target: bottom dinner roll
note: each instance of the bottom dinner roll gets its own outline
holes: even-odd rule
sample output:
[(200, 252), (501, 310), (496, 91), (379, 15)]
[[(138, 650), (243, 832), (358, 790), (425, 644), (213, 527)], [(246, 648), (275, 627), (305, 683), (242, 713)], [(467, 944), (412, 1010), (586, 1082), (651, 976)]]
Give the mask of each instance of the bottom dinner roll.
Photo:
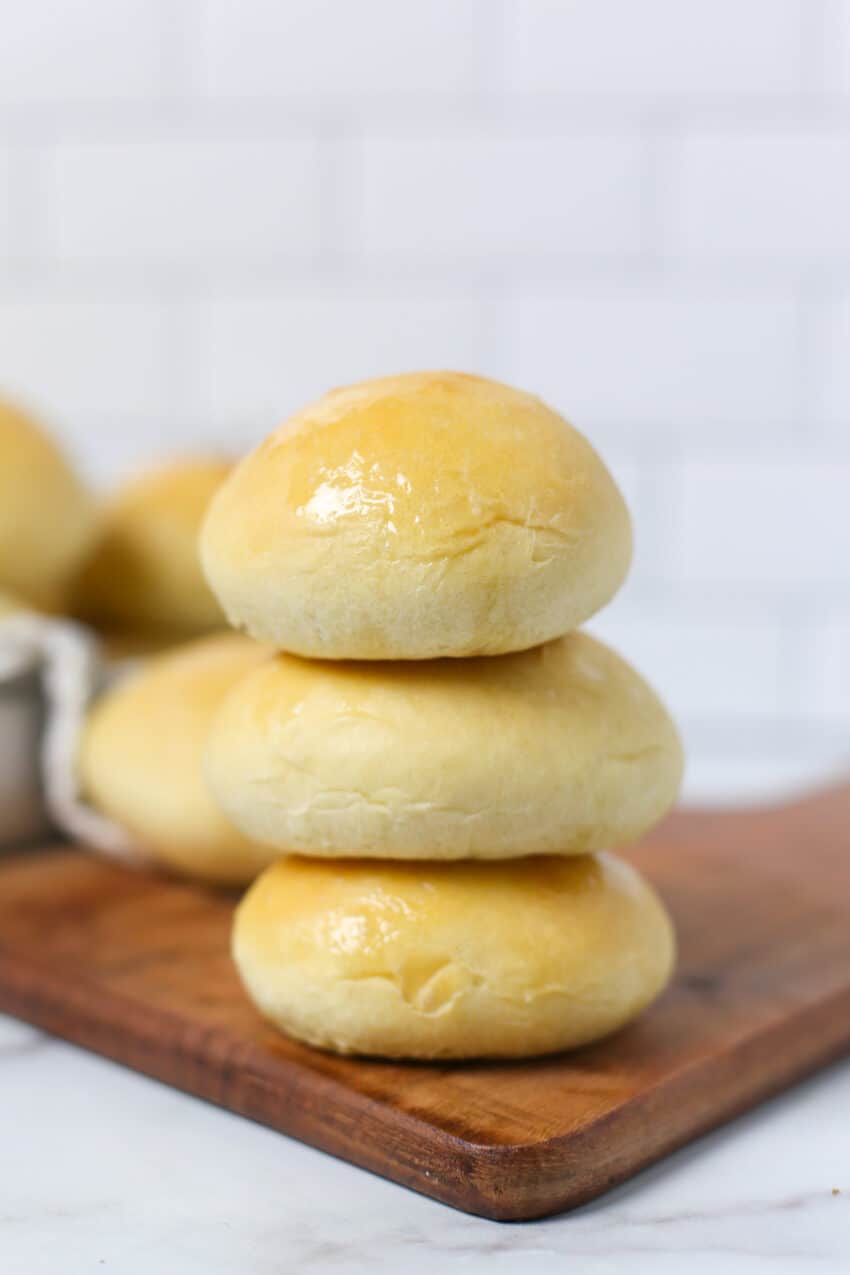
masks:
[(683, 757), (675, 727), (653, 691), (627, 662), (589, 635), (578, 632), (525, 652), (476, 659), (389, 663), (315, 662), (281, 654), (250, 672), (226, 698), (212, 728), (206, 762), (207, 779), (223, 810), (245, 834), (289, 852), (315, 855), (407, 859), (498, 859), (550, 853), (573, 854), (622, 845), (642, 834), (668, 810), (678, 792)]
[(81, 738), (78, 756), (78, 774), (83, 795), (97, 808), (132, 835), (137, 844), (159, 862), (179, 872), (206, 881), (236, 884), (251, 881), (274, 857), (274, 852), (251, 841), (230, 823), (209, 794), (202, 774), (202, 754), (210, 722), (225, 693), (269, 653), (267, 648), (241, 635), (223, 634), (191, 642), (143, 662), (140, 668), (99, 697), (90, 713)]
[(237, 909), (232, 953), (246, 990), (262, 1014), (284, 1032), (310, 1044), (340, 1052), (397, 1058), (446, 1059), (531, 1056), (583, 1045), (615, 1031), (648, 1005), (669, 980), (675, 957), (674, 931), (663, 904), (635, 869), (608, 853), (568, 859), (541, 857), (500, 864), (380, 864), (373, 861), (325, 862), (297, 857), (281, 859), (260, 876)]

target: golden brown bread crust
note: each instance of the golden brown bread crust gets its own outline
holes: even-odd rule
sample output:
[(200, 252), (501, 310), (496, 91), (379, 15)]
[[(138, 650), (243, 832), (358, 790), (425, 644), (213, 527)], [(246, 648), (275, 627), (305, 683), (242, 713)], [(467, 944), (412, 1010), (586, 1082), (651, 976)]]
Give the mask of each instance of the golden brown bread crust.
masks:
[(252, 880), (276, 855), (242, 835), (216, 806), (203, 781), (201, 761), (210, 721), (224, 695), (238, 679), (269, 655), (267, 649), (240, 635), (224, 634), (193, 641), (145, 662), (135, 673), (102, 696), (91, 710), (79, 745), (78, 770), (83, 792), (95, 806), (128, 831), (156, 860), (182, 873), (208, 881), (238, 884)]
[(503, 864), (393, 864), (358, 861), (343, 863), (290, 858), (271, 866), (255, 883), (236, 912), (232, 952), (249, 996), (268, 1019), (291, 1036), (340, 1052), (406, 1058), (524, 1057), (582, 1045), (618, 1029), (657, 996), (671, 975), (675, 950), (673, 927), (659, 898), (633, 868), (608, 854), (571, 859), (529, 859)]
[(631, 554), (630, 517), (609, 472), (585, 438), (535, 397), (483, 378), (440, 372), (388, 377), (332, 392), (285, 423), (238, 466), (213, 501), (201, 535), (201, 552), (206, 575), (232, 623), (286, 651), (318, 658), (409, 659), (501, 653), (531, 647), (575, 628), (611, 599), (627, 573)]
[(675, 727), (654, 692), (626, 662), (601, 643), (581, 631), (526, 652), (474, 660), (388, 663), (314, 662), (280, 654), (249, 672), (224, 700), (212, 726), (206, 756), (207, 779), (223, 810), (246, 834), (286, 851), (325, 856), (368, 856), (405, 859), (505, 858), (542, 853), (574, 854), (626, 843), (640, 835), (666, 812), (678, 793), (683, 758)]
[(0, 590), (0, 618), (20, 612), (27, 609), (25, 603), (20, 599), (14, 595), (4, 590)]
[(57, 611), (64, 607), (69, 584), (93, 538), (96, 517), (94, 502), (55, 443), (28, 414), (8, 402), (0, 401), (0, 587), (40, 610)]
[(135, 477), (116, 490), (101, 512), (97, 539), (74, 584), (74, 607), (77, 614), (101, 627), (143, 633), (164, 632), (186, 638), (225, 627), (224, 615), (204, 579), (198, 552), (198, 533), (211, 499), (231, 469), (230, 462), (216, 458), (189, 458), (156, 467)]

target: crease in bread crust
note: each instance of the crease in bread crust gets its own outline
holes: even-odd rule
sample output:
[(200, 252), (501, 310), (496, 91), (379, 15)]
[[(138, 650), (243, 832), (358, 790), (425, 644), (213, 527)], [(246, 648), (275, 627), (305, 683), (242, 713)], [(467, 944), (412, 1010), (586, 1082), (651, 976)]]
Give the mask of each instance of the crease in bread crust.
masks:
[(596, 451), (570, 424), (535, 397), (485, 379), (438, 372), (386, 378), (326, 396), (280, 427), (238, 466), (214, 499), (201, 535), (201, 555), (208, 578), (231, 622), (289, 651), (313, 658), (417, 659), (492, 654), (525, 649), (576, 628), (612, 598), (627, 573), (632, 556), (631, 522), (620, 492)]
[(675, 958), (675, 936), (669, 917), (655, 892), (628, 863), (606, 853), (569, 860), (553, 857), (489, 864), (332, 862), (295, 857), (281, 860), (260, 877), (237, 909), (232, 952), (247, 992), (270, 1022), (308, 1043), (350, 1054), (423, 1058), (522, 1057), (585, 1044), (621, 1027), (656, 996), (668, 980)]

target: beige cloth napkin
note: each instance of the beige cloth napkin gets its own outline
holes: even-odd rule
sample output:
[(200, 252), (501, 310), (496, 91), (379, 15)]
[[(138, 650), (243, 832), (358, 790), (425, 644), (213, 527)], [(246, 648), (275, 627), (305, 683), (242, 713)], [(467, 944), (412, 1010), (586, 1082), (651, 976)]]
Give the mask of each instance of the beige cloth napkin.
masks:
[(48, 836), (52, 829), (113, 859), (133, 865), (145, 863), (146, 855), (121, 828), (89, 806), (80, 794), (76, 762), (79, 736), (89, 702), (110, 680), (121, 675), (125, 667), (107, 668), (95, 636), (82, 625), (28, 613), (17, 613), (0, 620), (0, 849)]

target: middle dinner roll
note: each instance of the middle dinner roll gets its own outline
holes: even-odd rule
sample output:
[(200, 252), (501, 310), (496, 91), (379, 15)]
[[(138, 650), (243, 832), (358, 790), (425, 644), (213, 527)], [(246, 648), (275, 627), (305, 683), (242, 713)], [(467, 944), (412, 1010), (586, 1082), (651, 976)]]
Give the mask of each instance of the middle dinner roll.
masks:
[(655, 693), (622, 658), (586, 634), (577, 632), (538, 648), (501, 657), (409, 663), (328, 663), (279, 655), (248, 673), (228, 694), (214, 720), (207, 749), (206, 772), (210, 787), (228, 817), (249, 837), (286, 851), (322, 856), (364, 856), (403, 859), (495, 859), (542, 854), (575, 854), (630, 842), (660, 818), (674, 801), (681, 779), (682, 755), (676, 729)]
[(631, 557), (630, 515), (610, 474), (588, 440), (535, 396), (484, 378), (443, 372), (400, 375), (335, 390), (285, 423), (238, 465), (215, 497), (202, 530), (201, 551), (205, 572), (232, 624), (286, 651), (318, 659), (414, 659), (498, 654), (528, 648), (576, 628), (612, 598), (625, 577)]
[(142, 663), (137, 670), (105, 692), (90, 711), (79, 746), (77, 769), (82, 794), (97, 808), (125, 830), (156, 861), (186, 875), (206, 881), (237, 884), (249, 882), (276, 857), (235, 828), (216, 805), (204, 782), (201, 758), (212, 718), (225, 693), (269, 652), (245, 636), (227, 633), (187, 643)]

